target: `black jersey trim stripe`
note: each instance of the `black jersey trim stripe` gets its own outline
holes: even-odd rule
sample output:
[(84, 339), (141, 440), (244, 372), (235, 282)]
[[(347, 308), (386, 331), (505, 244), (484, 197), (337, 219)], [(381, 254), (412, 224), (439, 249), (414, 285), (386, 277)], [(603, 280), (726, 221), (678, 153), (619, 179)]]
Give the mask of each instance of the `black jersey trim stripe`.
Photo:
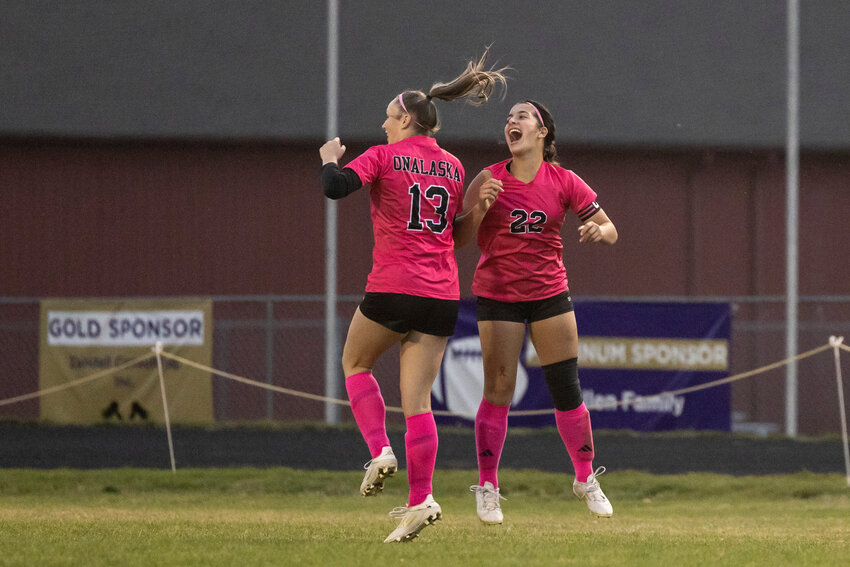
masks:
[(600, 208), (600, 207), (597, 201), (593, 201), (585, 207), (578, 212), (578, 216), (580, 220), (584, 221), (593, 216)]

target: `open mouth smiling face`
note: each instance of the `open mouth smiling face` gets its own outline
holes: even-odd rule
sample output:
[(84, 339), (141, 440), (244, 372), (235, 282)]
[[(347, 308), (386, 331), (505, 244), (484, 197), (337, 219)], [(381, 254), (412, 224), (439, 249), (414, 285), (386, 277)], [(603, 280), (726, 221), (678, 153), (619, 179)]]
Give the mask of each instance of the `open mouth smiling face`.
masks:
[(512, 108), (507, 118), (505, 129), (505, 137), (506, 141), (510, 147), (514, 147), (525, 139), (527, 134), (533, 134), (540, 131), (540, 126), (533, 109), (529, 103), (519, 103)]

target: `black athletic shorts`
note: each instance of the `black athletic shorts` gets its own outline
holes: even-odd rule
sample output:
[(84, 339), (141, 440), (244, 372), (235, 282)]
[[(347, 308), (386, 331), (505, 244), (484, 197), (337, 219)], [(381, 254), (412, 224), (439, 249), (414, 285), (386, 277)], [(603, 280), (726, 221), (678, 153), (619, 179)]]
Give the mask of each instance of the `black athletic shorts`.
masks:
[(566, 291), (554, 296), (539, 300), (515, 302), (504, 302), (482, 297), (477, 297), (477, 321), (491, 321), (532, 322), (538, 321), (573, 311), (573, 306), (569, 291)]
[(360, 305), (360, 310), (367, 318), (380, 324), (398, 333), (406, 333), (413, 330), (426, 334), (437, 336), (449, 336), (453, 335), (458, 316), (459, 301), (430, 298), (411, 295), (391, 293), (374, 293), (368, 292)]

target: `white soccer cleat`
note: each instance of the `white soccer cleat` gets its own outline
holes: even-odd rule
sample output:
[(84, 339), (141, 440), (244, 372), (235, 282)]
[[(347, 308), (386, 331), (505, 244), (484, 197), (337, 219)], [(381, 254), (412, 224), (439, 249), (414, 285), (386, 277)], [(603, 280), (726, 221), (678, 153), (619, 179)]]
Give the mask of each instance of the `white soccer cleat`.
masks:
[(398, 462), (390, 446), (386, 446), (382, 450), (381, 454), (364, 465), (366, 472), (360, 488), (361, 495), (365, 497), (376, 495), (383, 491), (385, 479), (391, 477), (398, 470)]
[(499, 499), (506, 499), (500, 495), (499, 489), (495, 488), (491, 482), (486, 481), (483, 486), (475, 485), (470, 486), (470, 491), (475, 492), (477, 510), (477, 514), (481, 522), (485, 524), (502, 524), (503, 520), (503, 514), (501, 510)]
[(414, 506), (398, 507), (393, 509), (389, 514), (392, 518), (400, 519), (399, 525), (395, 529), (384, 541), (384, 543), (393, 542), (407, 542), (416, 538), (421, 530), (428, 526), (433, 524), (442, 518), (442, 513), (440, 505), (434, 501), (433, 497), (429, 494), (421, 504)]
[(585, 500), (588, 508), (593, 515), (600, 517), (610, 517), (614, 514), (612, 506), (603, 492), (596, 478), (606, 471), (605, 467), (599, 466), (595, 472), (588, 476), (587, 481), (583, 483), (575, 480), (573, 484), (573, 493), (580, 499)]

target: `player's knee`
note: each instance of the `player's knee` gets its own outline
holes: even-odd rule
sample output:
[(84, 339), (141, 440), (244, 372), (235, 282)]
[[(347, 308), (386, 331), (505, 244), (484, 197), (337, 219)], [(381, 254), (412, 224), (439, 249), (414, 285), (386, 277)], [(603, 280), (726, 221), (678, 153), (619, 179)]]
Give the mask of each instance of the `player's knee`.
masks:
[(502, 406), (510, 404), (514, 394), (515, 381), (497, 380), (485, 380), (485, 384), (483, 390), (484, 398), (492, 404)]
[(583, 401), (577, 370), (577, 357), (543, 366), (545, 380), (552, 396), (555, 408), (560, 411), (568, 411), (577, 408)]
[(341, 361), (344, 375), (347, 376), (364, 372), (370, 372), (372, 369), (372, 365), (368, 364), (362, 357), (349, 353), (344, 353)]

